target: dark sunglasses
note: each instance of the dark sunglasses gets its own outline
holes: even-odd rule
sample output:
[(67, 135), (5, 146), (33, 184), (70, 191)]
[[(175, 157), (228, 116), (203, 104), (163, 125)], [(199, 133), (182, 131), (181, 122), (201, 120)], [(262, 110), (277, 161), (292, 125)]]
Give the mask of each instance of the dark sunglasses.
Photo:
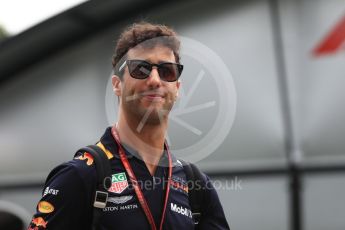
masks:
[(136, 79), (144, 79), (148, 78), (152, 70), (153, 66), (156, 66), (159, 74), (160, 79), (167, 82), (172, 82), (177, 81), (181, 74), (183, 69), (183, 65), (176, 63), (165, 62), (163, 63), (157, 64), (153, 64), (143, 60), (127, 60), (119, 67), (119, 72), (122, 72), (126, 64), (128, 66), (129, 72), (131, 76), (132, 77)]

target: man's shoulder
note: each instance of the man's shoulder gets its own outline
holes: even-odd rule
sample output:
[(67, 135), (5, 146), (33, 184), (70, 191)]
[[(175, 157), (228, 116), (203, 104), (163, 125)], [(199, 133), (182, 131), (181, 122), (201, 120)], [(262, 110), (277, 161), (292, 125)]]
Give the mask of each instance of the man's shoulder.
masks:
[[(89, 152), (84, 149), (88, 148), (80, 148), (75, 154), (72, 159), (57, 166), (50, 172), (47, 178), (47, 181), (53, 178), (60, 177), (58, 178), (65, 177), (71, 177), (71, 179), (79, 179), (87, 183), (96, 183), (97, 177), (97, 173), (96, 160), (90, 152), (90, 147)], [(93, 147), (98, 146), (104, 153), (109, 162), (110, 165), (117, 165), (119, 162), (117, 158), (100, 142), (99, 142)], [(103, 164), (106, 163), (102, 161), (98, 164)]]
[(79, 181), (92, 180), (96, 178), (96, 170), (94, 161), (92, 156), (89, 154), (85, 152), (80, 152), (75, 155), (72, 159), (66, 162), (60, 164), (51, 170), (46, 180), (46, 182), (53, 180), (63, 180), (67, 179), (71, 181), (75, 181), (77, 180)]

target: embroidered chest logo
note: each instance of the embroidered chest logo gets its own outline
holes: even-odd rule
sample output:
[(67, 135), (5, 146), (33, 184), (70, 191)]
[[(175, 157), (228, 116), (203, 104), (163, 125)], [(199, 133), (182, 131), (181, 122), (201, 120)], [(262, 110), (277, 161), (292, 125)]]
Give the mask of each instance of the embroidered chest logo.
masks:
[(187, 182), (183, 179), (179, 177), (173, 176), (172, 175), (171, 185), (170, 187), (175, 190), (181, 192), (182, 192), (188, 195), (188, 187)]
[(187, 208), (182, 206), (178, 206), (177, 204), (171, 203), (171, 209), (172, 211), (182, 215), (186, 216), (190, 218), (192, 218), (192, 214), (191, 210)]
[(113, 174), (112, 176), (111, 187), (107, 190), (110, 192), (118, 194), (122, 193), (128, 186), (128, 182), (126, 176), (127, 175), (123, 172), (121, 173)]
[(115, 204), (121, 204), (125, 203), (133, 198), (133, 196), (129, 195), (131, 196), (112, 197), (109, 197), (107, 201)]

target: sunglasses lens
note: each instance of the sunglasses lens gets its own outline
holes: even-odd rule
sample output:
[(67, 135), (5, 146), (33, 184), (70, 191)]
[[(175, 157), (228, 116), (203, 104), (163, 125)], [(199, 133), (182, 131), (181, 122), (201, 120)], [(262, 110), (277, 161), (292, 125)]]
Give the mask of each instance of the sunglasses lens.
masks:
[(148, 63), (144, 61), (134, 60), (128, 63), (129, 72), (132, 77), (138, 79), (144, 79), (148, 77), (149, 76), (152, 69), (152, 66)]
[(130, 75), (134, 78), (139, 79), (145, 79), (150, 75), (153, 66), (157, 66), (158, 72), (161, 79), (161, 80), (169, 82), (173, 82), (177, 80), (181, 74), (183, 67), (182, 65), (174, 63), (163, 63), (156, 65), (150, 63), (142, 60), (128, 60), (127, 62)]
[(161, 63), (158, 69), (159, 73), (161, 79), (165, 81), (172, 82), (177, 80), (179, 76), (179, 72), (177, 67), (176, 64), (170, 63), (163, 63), (162, 65)]

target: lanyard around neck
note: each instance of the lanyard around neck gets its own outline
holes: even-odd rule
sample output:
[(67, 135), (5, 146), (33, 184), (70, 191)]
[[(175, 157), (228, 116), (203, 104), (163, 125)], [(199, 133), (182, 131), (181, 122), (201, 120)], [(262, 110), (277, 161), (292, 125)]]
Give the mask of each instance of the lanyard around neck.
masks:
[[(143, 194), (143, 193), (138, 184), (138, 181), (135, 175), (124, 151), (121, 144), (119, 135), (115, 126), (113, 126), (111, 130), (112, 134), (113, 137), (118, 146), (119, 153), (120, 159), (127, 173), (134, 188), (136, 195), (141, 206), (145, 214), (150, 225), (152, 230), (157, 230), (157, 228), (153, 217), (151, 211)], [(165, 197), (165, 201), (164, 203), (162, 216), (161, 218), (159, 230), (163, 230), (163, 223), (164, 221), (170, 188), (172, 172), (172, 161), (170, 152), (169, 148), (167, 144), (165, 144), (167, 151), (169, 163), (168, 171), (168, 178)]]

